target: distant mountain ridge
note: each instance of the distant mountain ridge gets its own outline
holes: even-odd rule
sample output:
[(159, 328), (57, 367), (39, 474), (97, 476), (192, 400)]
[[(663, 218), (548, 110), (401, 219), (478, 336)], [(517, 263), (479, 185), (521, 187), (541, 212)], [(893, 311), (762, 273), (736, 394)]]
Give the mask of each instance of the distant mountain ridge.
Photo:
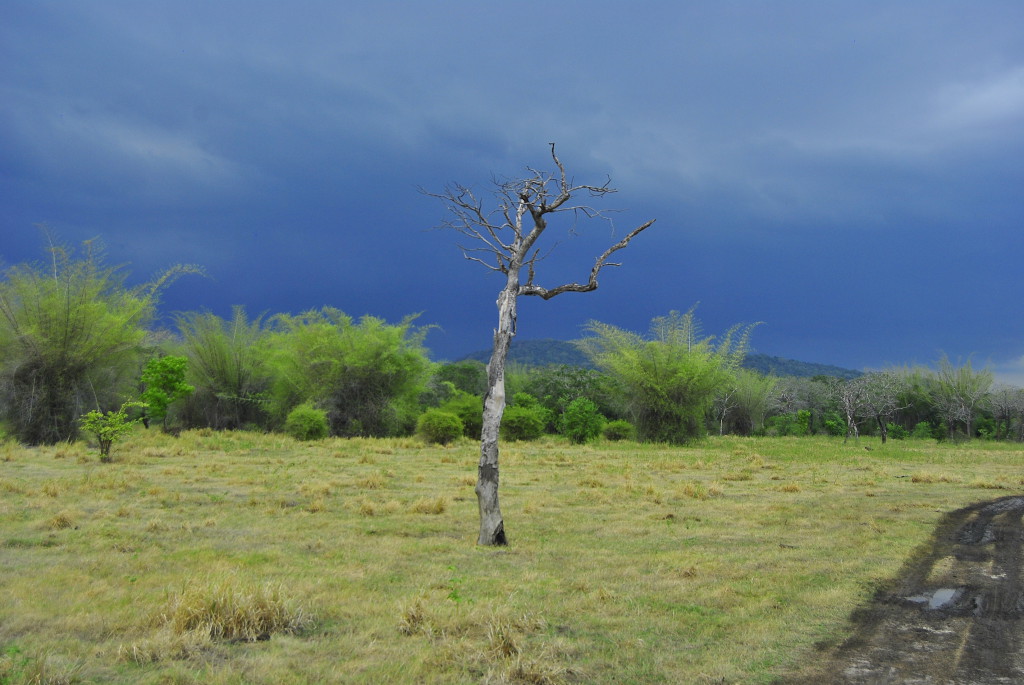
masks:
[[(508, 362), (530, 366), (566, 365), (592, 369), (595, 368), (589, 359), (571, 342), (552, 339), (537, 339), (535, 340), (513, 340), (509, 353)], [(863, 375), (860, 371), (824, 364), (804, 362), (758, 353), (751, 353), (745, 358), (743, 366), (761, 373), (782, 376), (811, 377), (821, 375), (848, 379)], [(475, 360), (487, 363), (491, 355), (491, 350), (480, 350), (464, 356), (457, 361)]]

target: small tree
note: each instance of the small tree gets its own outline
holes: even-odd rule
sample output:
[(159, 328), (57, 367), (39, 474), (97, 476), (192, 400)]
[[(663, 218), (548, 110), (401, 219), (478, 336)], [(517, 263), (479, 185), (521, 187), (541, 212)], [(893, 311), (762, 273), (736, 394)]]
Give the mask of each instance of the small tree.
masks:
[(568, 404), (561, 418), (561, 425), (562, 433), (568, 437), (572, 444), (583, 444), (594, 439), (600, 434), (606, 418), (601, 415), (595, 403), (586, 397), (579, 397)]
[(1004, 384), (998, 384), (990, 390), (988, 402), (996, 424), (995, 439), (1008, 439), (1012, 437), (1012, 430), (1015, 419), (1024, 418), (1024, 389)]
[(488, 371), (488, 388), (484, 403), (481, 449), (476, 490), (480, 518), (479, 545), (505, 545), (507, 540), (499, 503), (499, 431), (505, 406), (505, 367), (509, 347), (517, 327), (517, 298), (522, 295), (536, 296), (546, 300), (567, 292), (588, 292), (597, 289), (599, 272), (606, 266), (613, 266), (609, 258), (652, 224), (653, 220), (638, 226), (596, 258), (586, 283), (571, 282), (552, 288), (543, 287), (536, 282), (536, 267), (542, 253), (538, 243), (548, 226), (548, 220), (561, 213), (600, 219), (603, 215), (600, 210), (573, 202), (573, 198), (582, 195), (600, 198), (616, 191), (607, 185), (576, 185), (570, 180), (551, 143), (551, 155), (556, 172), (544, 172), (532, 169), (527, 177), (496, 182), (494, 208), (486, 208), (469, 188), (457, 184), (448, 187), (443, 193), (430, 195), (443, 201), (452, 215), (443, 227), (452, 229), (473, 241), (472, 247), (461, 246), (464, 257), (502, 275), (506, 281), (497, 299), (498, 319)]
[(859, 424), (868, 411), (867, 384), (860, 378), (847, 380), (835, 379), (831, 387), (833, 397), (838, 405), (845, 423), (844, 445), (852, 435), (855, 441), (859, 441)]
[(161, 421), (162, 430), (166, 431), (168, 410), (171, 404), (190, 395), (196, 389), (185, 381), (188, 359), (183, 356), (166, 356), (149, 360), (144, 368), (141, 379), (145, 387), (142, 393), (142, 400), (147, 406), (147, 419)]
[(93, 410), (82, 416), (80, 422), (82, 429), (96, 437), (100, 452), (100, 461), (106, 463), (112, 461), (110, 453), (113, 443), (131, 431), (143, 418), (139, 417), (132, 419), (128, 418), (127, 410), (133, 407), (145, 409), (146, 404), (141, 402), (124, 402), (118, 410), (111, 410), (104, 413), (97, 410)]

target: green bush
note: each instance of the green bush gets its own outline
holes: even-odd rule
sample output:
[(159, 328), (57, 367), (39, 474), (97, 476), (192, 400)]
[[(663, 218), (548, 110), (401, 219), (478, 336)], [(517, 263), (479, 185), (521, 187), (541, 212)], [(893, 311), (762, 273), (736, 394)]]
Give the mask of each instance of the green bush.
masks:
[(455, 396), (439, 407), (442, 411), (454, 414), (463, 422), (463, 434), (467, 437), (480, 439), (482, 431), (482, 418), (483, 404), (482, 399), (478, 396), (456, 390)]
[(561, 418), (561, 432), (568, 437), (572, 444), (583, 444), (599, 436), (606, 419), (600, 414), (595, 403), (584, 397), (579, 397), (568, 404)]
[(931, 439), (933, 436), (932, 431), (932, 427), (928, 421), (921, 421), (915, 425), (911, 433), (911, 437), (917, 439)]
[[(231, 319), (223, 319), (210, 312), (180, 314), (175, 319), (183, 341), (181, 350), (188, 359), (186, 381), (196, 389), (184, 398), (178, 416), (186, 427), (236, 430), (252, 424), (267, 428), (267, 393), (272, 377), (267, 361), (268, 351), (268, 333), (261, 316), (250, 321), (243, 307), (235, 306)], [(287, 405), (286, 410), (295, 407), (310, 398), (301, 397)], [(287, 416), (282, 412), (282, 421)]]
[(847, 428), (846, 424), (842, 417), (836, 412), (828, 412), (824, 418), (824, 427), (827, 434), (834, 437), (844, 436), (846, 432)]
[(895, 423), (889, 422), (886, 426), (888, 438), (898, 440), (902, 440), (908, 438), (911, 434), (902, 426)]
[(419, 417), (417, 424), (417, 433), (429, 442), (445, 445), (463, 435), (464, 428), (462, 420), (455, 414), (438, 409), (429, 409)]
[(595, 365), (613, 378), (627, 398), (628, 408), (642, 441), (688, 444), (703, 438), (707, 432), (705, 417), (720, 389), (730, 381), (743, 359), (753, 326), (735, 326), (719, 337), (704, 337), (692, 309), (684, 315), (675, 312), (653, 319), (649, 338), (599, 322), (591, 322), (587, 327), (592, 336), (577, 342)]
[(542, 404), (538, 398), (531, 394), (524, 392), (518, 392), (514, 394), (511, 405), (531, 410), (540, 418), (543, 424), (542, 432), (549, 432), (554, 433), (558, 431), (558, 415), (550, 409)]
[(631, 440), (635, 438), (636, 431), (634, 426), (628, 421), (619, 419), (608, 422), (603, 428), (602, 433), (606, 440), (614, 441)]
[(295, 408), (288, 414), (285, 424), (285, 432), (294, 438), (301, 441), (322, 439), (328, 435), (329, 430), (326, 412), (307, 404), (302, 404)]
[(506, 440), (535, 440), (543, 434), (544, 428), (544, 421), (540, 412), (534, 409), (514, 405), (505, 408), (501, 425), (501, 437)]
[(113, 461), (110, 453), (113, 443), (132, 431), (135, 425), (142, 421), (141, 417), (128, 419), (127, 409), (135, 407), (145, 409), (145, 403), (137, 402), (124, 402), (118, 410), (111, 410), (104, 413), (98, 410), (91, 411), (83, 415), (79, 421), (83, 430), (94, 435), (97, 440), (100, 452), (100, 461), (106, 463)]
[(982, 416), (975, 421), (974, 428), (976, 437), (984, 439), (992, 439), (997, 433), (998, 428), (995, 420), (990, 417)]
[(271, 414), (278, 414), (299, 403), (311, 402), (326, 410), (332, 435), (348, 437), (363, 436), (381, 437), (412, 434), (420, 411), (419, 398), (432, 374), (432, 365), (422, 343), (430, 327), (415, 328), (412, 315), (394, 326), (373, 316), (363, 316), (357, 321), (337, 308), (326, 307), (296, 315), (279, 314), (273, 318), (269, 339), (269, 363), (275, 374), (269, 395)]
[(774, 416), (768, 419), (765, 423), (765, 431), (767, 435), (774, 436), (799, 436), (808, 435), (810, 431), (810, 410), (800, 410), (796, 412)]

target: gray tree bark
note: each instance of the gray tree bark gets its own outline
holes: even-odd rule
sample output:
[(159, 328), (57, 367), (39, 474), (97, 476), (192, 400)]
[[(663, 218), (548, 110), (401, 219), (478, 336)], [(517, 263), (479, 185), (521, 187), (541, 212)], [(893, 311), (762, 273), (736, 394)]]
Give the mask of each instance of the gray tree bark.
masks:
[(507, 545), (499, 501), (499, 438), (500, 426), (506, 402), (505, 391), (504, 370), (511, 341), (515, 333), (518, 289), (518, 269), (510, 269), (506, 286), (499, 295), (497, 303), (499, 312), (498, 326), (494, 334), (492, 355), (488, 364), (488, 388), (484, 403), (481, 439), (481, 453), (478, 469), (478, 480), (475, 490), (478, 501), (480, 525), (478, 545)]
[[(551, 214), (569, 212), (589, 218), (603, 218), (601, 211), (585, 205), (572, 205), (568, 203), (575, 193), (586, 193), (593, 197), (600, 197), (616, 191), (608, 186), (572, 185), (551, 143), (551, 155), (558, 172), (551, 174), (533, 170), (530, 177), (497, 183), (497, 206), (488, 212), (470, 189), (460, 185), (451, 186), (442, 194), (427, 194), (444, 201), (453, 217), (443, 224), (476, 241), (476, 247), (460, 246), (466, 259), (479, 263), (506, 276), (505, 284), (497, 299), (498, 325), (494, 333), (492, 354), (488, 366), (488, 388), (484, 403), (480, 458), (476, 490), (480, 519), (478, 545), (508, 545), (499, 502), (499, 442), (500, 426), (506, 403), (505, 370), (509, 347), (517, 329), (517, 298), (521, 295), (537, 296), (546, 300), (566, 292), (588, 292), (598, 288), (598, 275), (604, 266), (619, 266), (607, 261), (613, 253), (626, 247), (633, 238), (655, 222), (649, 221), (636, 228), (597, 257), (586, 283), (571, 282), (549, 289), (534, 283), (536, 264), (541, 254), (535, 245), (547, 227), (547, 217)], [(525, 283), (521, 278), (526, 269)]]

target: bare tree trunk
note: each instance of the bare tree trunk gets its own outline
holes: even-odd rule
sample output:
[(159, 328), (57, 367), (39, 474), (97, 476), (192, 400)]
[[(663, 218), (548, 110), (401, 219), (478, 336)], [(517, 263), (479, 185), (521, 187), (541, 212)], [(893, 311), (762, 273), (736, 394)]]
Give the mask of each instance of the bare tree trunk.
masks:
[[(479, 545), (506, 545), (507, 541), (498, 499), (499, 477), (499, 432), (505, 405), (505, 366), (510, 343), (516, 332), (516, 302), (519, 295), (536, 296), (546, 300), (567, 292), (589, 292), (598, 288), (598, 275), (605, 266), (619, 266), (607, 260), (655, 222), (651, 220), (634, 229), (596, 258), (586, 283), (568, 282), (553, 288), (542, 287), (534, 282), (536, 264), (543, 254), (535, 245), (547, 226), (547, 215), (566, 212), (591, 218), (603, 218), (602, 212), (585, 205), (570, 205), (569, 201), (575, 193), (585, 193), (591, 197), (602, 197), (615, 191), (607, 185), (572, 185), (551, 143), (551, 157), (558, 171), (552, 174), (531, 170), (530, 177), (499, 182), (495, 193), (497, 208), (489, 212), (468, 187), (452, 185), (442, 194), (428, 194), (445, 201), (454, 218), (443, 224), (474, 240), (475, 247), (460, 246), (465, 257), (507, 277), (506, 285), (498, 296), (499, 324), (494, 333), (493, 351), (488, 367), (488, 389), (484, 404), (481, 449), (476, 490), (480, 516)], [(527, 272), (526, 283), (520, 283), (520, 273), (525, 266)]]
[(507, 545), (507, 540), (499, 504), (499, 432), (504, 409), (506, 404), (504, 370), (510, 344), (516, 328), (516, 307), (519, 288), (518, 268), (513, 265), (509, 270), (506, 287), (502, 290), (497, 301), (499, 316), (498, 327), (495, 331), (492, 354), (488, 367), (488, 389), (484, 404), (481, 440), (481, 455), (478, 468), (478, 480), (475, 490), (478, 500), (480, 518), (479, 545)]

